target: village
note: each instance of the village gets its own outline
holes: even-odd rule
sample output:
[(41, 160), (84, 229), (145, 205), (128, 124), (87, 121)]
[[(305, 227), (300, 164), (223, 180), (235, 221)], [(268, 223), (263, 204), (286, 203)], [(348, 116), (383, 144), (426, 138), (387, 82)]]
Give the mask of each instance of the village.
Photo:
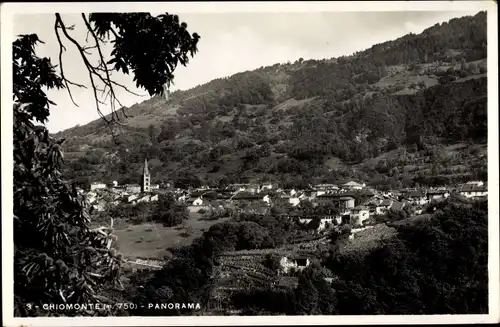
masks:
[[(152, 184), (147, 161), (145, 159), (140, 184), (119, 185), (115, 181), (109, 185), (102, 183), (95, 183), (90, 186), (90, 190), (82, 192), (93, 209), (101, 212), (112, 206), (123, 204), (134, 206), (142, 202), (155, 202), (163, 195), (172, 195), (177, 203), (185, 206), (190, 215), (198, 217), (230, 209), (232, 213), (241, 214), (267, 215), (274, 208), (282, 208), (281, 215), (301, 226), (309, 226), (316, 221), (307, 237), (277, 248), (225, 252), (218, 255), (217, 263), (212, 275), (214, 286), (212, 297), (212, 305), (217, 306), (232, 293), (241, 289), (292, 288), (297, 287), (298, 279), (293, 275), (318, 261), (318, 249), (329, 245), (328, 232), (334, 229), (349, 226), (348, 244), (342, 249), (345, 253), (357, 247), (369, 247), (385, 237), (393, 235), (395, 231), (384, 217), (389, 213), (407, 212), (401, 221), (422, 218), (434, 204), (453, 196), (474, 200), (488, 198), (487, 185), (482, 181), (472, 181), (452, 187), (434, 187), (381, 191), (371, 187), (361, 181), (349, 181), (339, 184), (326, 184), (310, 185), (308, 189), (284, 189), (274, 183), (248, 184), (233, 184), (220, 188), (203, 187), (188, 189), (175, 188), (172, 184), (162, 187)], [(148, 257), (129, 258), (134, 271), (138, 269), (160, 269), (166, 261)], [(276, 267), (268, 266), (271, 256), (276, 262)], [(325, 274), (325, 280), (330, 281), (335, 277)], [(313, 209), (318, 207), (323, 208), (319, 213)]]
[[(419, 188), (383, 191), (367, 186), (365, 182), (349, 181), (339, 185), (331, 184), (310, 185), (308, 189), (284, 189), (274, 183), (252, 184), (232, 184), (222, 188), (211, 188), (207, 186), (193, 189), (180, 189), (167, 184), (167, 188), (160, 188), (158, 184), (152, 184), (147, 161), (145, 159), (141, 184), (118, 185), (115, 180), (110, 186), (104, 183), (93, 183), (88, 191), (80, 190), (94, 210), (101, 211), (110, 206), (118, 205), (123, 203), (135, 205), (142, 202), (157, 202), (160, 194), (172, 194), (178, 203), (184, 204), (189, 212), (211, 211), (229, 207), (251, 213), (266, 214), (271, 207), (301, 207), (301, 204), (308, 203), (314, 207), (320, 205), (329, 205), (338, 209), (334, 215), (322, 215), (318, 231), (324, 230), (331, 225), (349, 224), (356, 227), (361, 227), (372, 221), (374, 216), (383, 215), (390, 211), (398, 211), (410, 208), (411, 215), (418, 215), (422, 213), (425, 206), (433, 202), (445, 199), (455, 194), (468, 199), (486, 198), (488, 194), (486, 184), (482, 181), (471, 181), (451, 187), (439, 187)], [(314, 219), (314, 215), (298, 217), (301, 223), (307, 224)], [(363, 203), (357, 203), (356, 198), (363, 198)]]

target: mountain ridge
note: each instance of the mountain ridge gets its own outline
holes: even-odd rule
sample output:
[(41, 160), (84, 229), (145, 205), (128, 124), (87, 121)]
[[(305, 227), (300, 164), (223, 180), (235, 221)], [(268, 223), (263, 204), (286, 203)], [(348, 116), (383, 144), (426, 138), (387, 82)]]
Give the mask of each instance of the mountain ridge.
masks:
[[(56, 137), (66, 137), (65, 150), (70, 158), (66, 175), (73, 180), (90, 182), (84, 175), (90, 173), (93, 178), (131, 180), (137, 178), (136, 167), (146, 156), (153, 161), (153, 171), (159, 181), (174, 179), (197, 183), (206, 182), (218, 183), (250, 178), (291, 180), (293, 175), (304, 183), (316, 178), (330, 179), (332, 169), (342, 167), (341, 175), (353, 175), (351, 170), (361, 162), (382, 156), (396, 149), (424, 158), (436, 148), (462, 143), (481, 144), (485, 143), (487, 86), (486, 79), (486, 12), (458, 18), (428, 28), (418, 35), (411, 33), (395, 40), (378, 44), (349, 56), (319, 60), (298, 60), (293, 63), (277, 64), (220, 78), (184, 91), (174, 91), (167, 102), (163, 98), (155, 97), (125, 109), (128, 119), (122, 115), (121, 133), (113, 140), (105, 122), (98, 120), (57, 133)], [(385, 173), (376, 173), (389, 179), (393, 177)], [(450, 167), (434, 167), (434, 171)]]

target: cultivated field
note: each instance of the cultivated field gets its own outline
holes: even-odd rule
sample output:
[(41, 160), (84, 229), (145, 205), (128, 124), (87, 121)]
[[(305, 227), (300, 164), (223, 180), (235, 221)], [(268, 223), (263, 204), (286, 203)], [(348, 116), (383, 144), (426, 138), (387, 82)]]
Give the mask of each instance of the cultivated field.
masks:
[(214, 221), (201, 220), (202, 216), (197, 213), (190, 213), (189, 219), (185, 221), (182, 225), (174, 227), (166, 227), (161, 224), (152, 222), (138, 225), (121, 226), (117, 225), (114, 233), (118, 238), (117, 243), (119, 252), (123, 253), (124, 256), (130, 259), (139, 257), (142, 258), (152, 258), (163, 259), (163, 256), (167, 253), (167, 249), (173, 247), (189, 245), (195, 238), (199, 237), (214, 224), (226, 221), (230, 218), (225, 218)]

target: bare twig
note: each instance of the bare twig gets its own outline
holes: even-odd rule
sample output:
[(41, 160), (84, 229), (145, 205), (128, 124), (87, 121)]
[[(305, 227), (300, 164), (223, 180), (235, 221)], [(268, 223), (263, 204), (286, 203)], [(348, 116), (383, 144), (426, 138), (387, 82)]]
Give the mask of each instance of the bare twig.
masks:
[[(112, 115), (116, 115), (117, 119), (119, 119), (114, 109), (114, 99), (118, 102), (120, 106), (123, 106), (120, 102), (116, 97), (111, 81), (111, 76), (110, 78), (109, 72), (106, 66), (104, 64), (105, 69), (106, 79), (108, 83), (104, 83), (110, 88), (110, 97), (112, 108)], [(90, 32), (96, 42), (97, 48), (101, 62), (104, 63), (105, 61), (101, 49), (99, 45), (99, 40), (86, 18), (84, 13), (82, 13), (82, 18), (87, 28)]]
[[(112, 68), (108, 68), (101, 47), (108, 42), (96, 34), (85, 14), (81, 14), (83, 20), (87, 29), (86, 43), (91, 35), (95, 42), (95, 45), (81, 45), (68, 33), (69, 27), (64, 24), (60, 14), (56, 13), (56, 19), (54, 27), (60, 48), (59, 58), (61, 75), (68, 90), (72, 102), (77, 106), (71, 94), (70, 85), (87, 88), (83, 85), (71, 82), (65, 77), (62, 62), (62, 54), (66, 49), (61, 40), (62, 35), (76, 47), (79, 52), (87, 70), (94, 95), (96, 108), (100, 116), (106, 123), (110, 129), (113, 138), (116, 142), (115, 128), (112, 126), (117, 126), (120, 132), (124, 126), (121, 122), (116, 108), (116, 104), (121, 106), (120, 110), (124, 117), (127, 118), (124, 107), (116, 96), (115, 88), (120, 87), (132, 95), (143, 97), (147, 94), (139, 94), (132, 91), (124, 85), (112, 80), (111, 78), (113, 70)], [(96, 49), (99, 56), (99, 62), (96, 64), (92, 64), (87, 56), (93, 54), (89, 51)], [(108, 100), (111, 108), (111, 117), (106, 117), (101, 110), (101, 105), (105, 105)], [(112, 26), (109, 31), (114, 37), (113, 43), (122, 39)], [(104, 88), (99, 88), (98, 81), (103, 82)]]
[(93, 90), (96, 104), (96, 108), (99, 114), (104, 121), (109, 125), (110, 123), (103, 113), (101, 112), (99, 104), (100, 102), (97, 93), (95, 82), (93, 77), (93, 73), (97, 75), (102, 78), (102, 77), (95, 72), (95, 70), (85, 55), (84, 49), (80, 45), (76, 40), (71, 37), (68, 33), (60, 15), (60, 14), (56, 13), (56, 26), (59, 26), (67, 39), (74, 44), (79, 51), (83, 60), (88, 71), (90, 80)]
[(70, 98), (74, 105), (78, 107), (78, 106), (74, 100), (70, 89), (69, 84), (79, 87), (87, 88), (84, 85), (78, 84), (70, 81), (65, 77), (62, 59), (62, 54), (66, 49), (62, 43), (58, 30), (59, 22), (56, 20), (54, 27), (56, 36), (59, 44), (59, 65), (61, 76), (64, 82), (69, 94)]

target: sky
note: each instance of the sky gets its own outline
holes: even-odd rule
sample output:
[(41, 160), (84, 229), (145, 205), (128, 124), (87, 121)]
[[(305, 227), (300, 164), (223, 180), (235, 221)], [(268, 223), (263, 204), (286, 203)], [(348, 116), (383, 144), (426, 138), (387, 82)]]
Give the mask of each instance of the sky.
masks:
[[(175, 79), (171, 91), (188, 89), (221, 77), (225, 77), (240, 72), (278, 63), (292, 62), (301, 57), (305, 59), (321, 59), (348, 55), (365, 49), (375, 44), (395, 39), (411, 32), (417, 34), (439, 22), (447, 21), (452, 18), (476, 14), (479, 10), (467, 11), (406, 11), (379, 12), (372, 11), (354, 12), (261, 12), (219, 13), (215, 12), (193, 13), (179, 13), (180, 20), (186, 22), (191, 33), (196, 32), (201, 36), (197, 54), (190, 61), (187, 67), (180, 66), (174, 71)], [(82, 125), (98, 118), (92, 90), (74, 87), (71, 88), (77, 107), (71, 101), (66, 90), (49, 90), (48, 97), (58, 104), (52, 108), (47, 126), (52, 133), (78, 125)], [(54, 30), (54, 15), (47, 13), (42, 14), (18, 14), (13, 17), (13, 35), (36, 33), (45, 43), (36, 48), (37, 56), (51, 57), (53, 64), (58, 64), (59, 49)], [(88, 73), (77, 50), (66, 41), (67, 50), (63, 55), (63, 61), (66, 77), (74, 82), (89, 85)], [(132, 77), (115, 74), (114, 78), (134, 91), (144, 95), (144, 97), (135, 96), (121, 90), (117, 90), (117, 96), (123, 105), (130, 106), (148, 99), (145, 91), (135, 89)], [(76, 24), (71, 35), (80, 42), (85, 43), (86, 32), (79, 14), (63, 13), (62, 18), (66, 25)], [(104, 113), (109, 113), (109, 109), (104, 108)], [(152, 14), (160, 14), (152, 10)]]

